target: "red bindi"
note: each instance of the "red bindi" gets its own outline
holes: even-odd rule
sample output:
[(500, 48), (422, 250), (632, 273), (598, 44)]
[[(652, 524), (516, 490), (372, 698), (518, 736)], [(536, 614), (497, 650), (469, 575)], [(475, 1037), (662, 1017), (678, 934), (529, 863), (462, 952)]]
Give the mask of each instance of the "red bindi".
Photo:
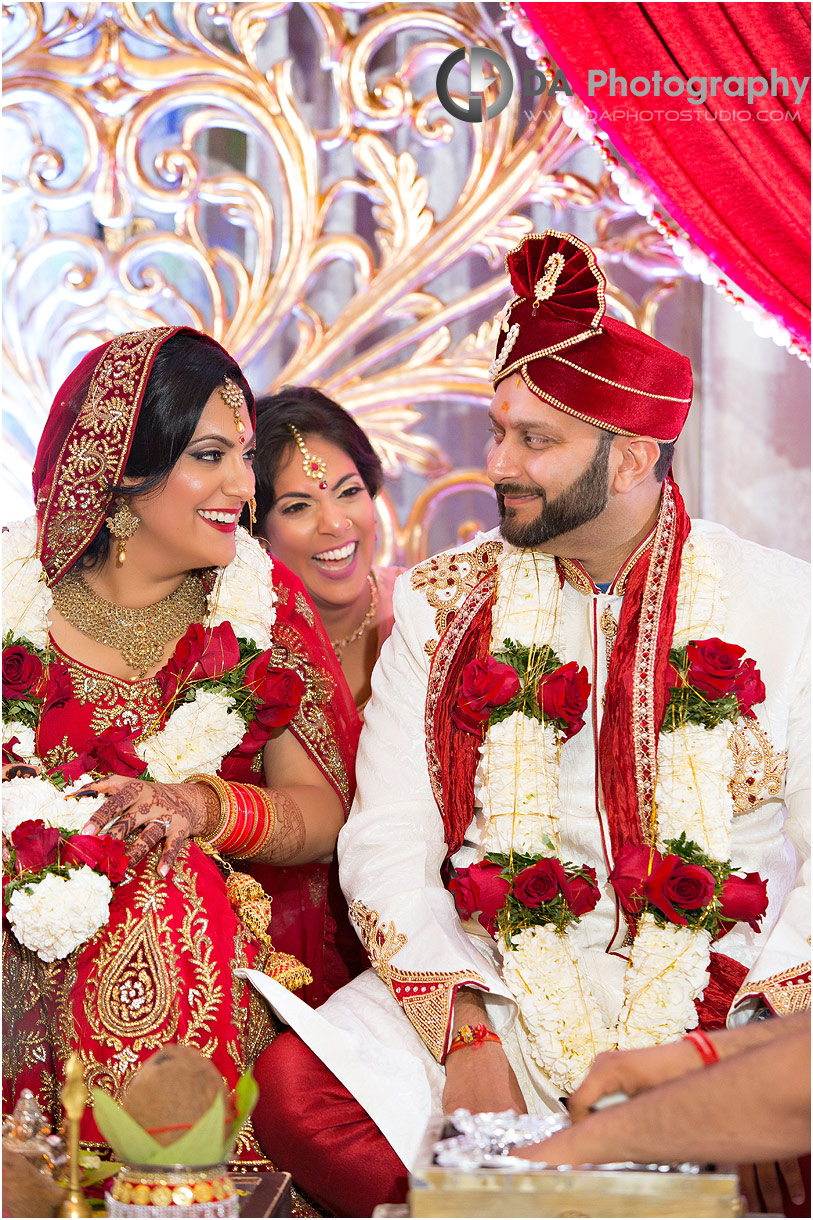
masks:
[(328, 488), (328, 484), (327, 482), (323, 480), (318, 484), (319, 488), (319, 489), (324, 490)]

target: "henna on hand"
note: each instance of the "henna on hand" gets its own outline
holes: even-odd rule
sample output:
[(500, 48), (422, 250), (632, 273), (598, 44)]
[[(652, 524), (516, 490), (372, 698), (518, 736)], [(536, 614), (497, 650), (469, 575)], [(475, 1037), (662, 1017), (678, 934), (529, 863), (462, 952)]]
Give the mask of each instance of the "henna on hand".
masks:
[(263, 855), (256, 857), (258, 861), (282, 866), (300, 853), (305, 843), (306, 831), (304, 818), (299, 807), (288, 792), (283, 789), (269, 789), (269, 794), (275, 809), (276, 821), (272, 839)]
[(173, 866), (181, 847), (188, 837), (201, 832), (207, 821), (205, 801), (197, 785), (167, 784), (133, 780), (111, 795), (92, 816), (86, 828), (85, 833), (99, 833), (109, 822), (113, 823), (106, 832), (119, 839), (136, 836), (127, 848), (131, 863), (136, 864), (165, 838), (166, 846), (158, 865), (158, 873), (164, 877)]

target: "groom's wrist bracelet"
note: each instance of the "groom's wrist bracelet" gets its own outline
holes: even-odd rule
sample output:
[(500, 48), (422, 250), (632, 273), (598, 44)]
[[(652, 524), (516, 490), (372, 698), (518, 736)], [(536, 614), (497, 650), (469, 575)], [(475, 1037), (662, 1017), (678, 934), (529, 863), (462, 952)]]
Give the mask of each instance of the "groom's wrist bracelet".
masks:
[(501, 1043), (500, 1037), (495, 1033), (491, 1031), (482, 1023), (478, 1023), (473, 1027), (467, 1024), (462, 1025), (458, 1030), (450, 1045), (447, 1056), (464, 1047), (478, 1047), (489, 1041)]

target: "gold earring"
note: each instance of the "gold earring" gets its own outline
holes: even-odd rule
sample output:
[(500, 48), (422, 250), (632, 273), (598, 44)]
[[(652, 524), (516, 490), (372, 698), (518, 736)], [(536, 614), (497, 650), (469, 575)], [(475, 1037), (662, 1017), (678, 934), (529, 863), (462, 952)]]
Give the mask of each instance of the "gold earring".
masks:
[(110, 533), (118, 542), (118, 564), (123, 565), (126, 559), (126, 544), (128, 539), (133, 536), (140, 524), (140, 519), (133, 513), (125, 500), (121, 500), (116, 504), (114, 513), (105, 520)]
[(246, 431), (241, 416), (241, 410), (246, 404), (241, 389), (226, 376), (223, 384), (218, 388), (222, 399), (232, 411), (237, 432), (241, 434)]
[(256, 514), (257, 506), (256, 499), (253, 495), (247, 502), (249, 513), (249, 532), (253, 537), (253, 529), (257, 519)]

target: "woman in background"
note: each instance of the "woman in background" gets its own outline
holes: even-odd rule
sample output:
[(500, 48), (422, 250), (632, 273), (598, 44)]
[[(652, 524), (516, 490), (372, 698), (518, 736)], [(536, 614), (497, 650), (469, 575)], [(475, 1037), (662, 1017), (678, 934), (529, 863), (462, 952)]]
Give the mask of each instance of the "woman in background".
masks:
[(384, 482), (381, 463), (365, 433), (346, 410), (315, 388), (291, 386), (257, 399), (257, 453), (255, 465), (258, 534), (275, 556), (300, 578), (317, 609), (360, 712), (369, 698), (371, 674), (383, 643), (393, 629), (392, 588), (400, 567), (372, 567), (376, 540), (374, 499)]

